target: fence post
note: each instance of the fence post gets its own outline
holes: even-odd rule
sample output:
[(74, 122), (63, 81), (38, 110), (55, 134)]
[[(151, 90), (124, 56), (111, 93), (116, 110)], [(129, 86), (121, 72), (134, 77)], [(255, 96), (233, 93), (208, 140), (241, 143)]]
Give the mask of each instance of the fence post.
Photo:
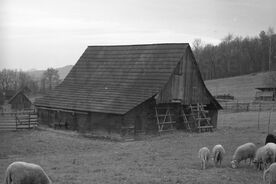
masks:
[(269, 112), (269, 116), (268, 127), (268, 134), (269, 132), (270, 125), (271, 119), (271, 113), (273, 112), (274, 108), (274, 102), (273, 105)]
[(269, 112), (269, 118), (268, 125), (268, 129), (267, 133), (269, 134), (270, 124), (271, 113), (271, 109)]
[(258, 129), (260, 129), (259, 123), (260, 119), (260, 115), (261, 107), (261, 103), (259, 103), (258, 117)]

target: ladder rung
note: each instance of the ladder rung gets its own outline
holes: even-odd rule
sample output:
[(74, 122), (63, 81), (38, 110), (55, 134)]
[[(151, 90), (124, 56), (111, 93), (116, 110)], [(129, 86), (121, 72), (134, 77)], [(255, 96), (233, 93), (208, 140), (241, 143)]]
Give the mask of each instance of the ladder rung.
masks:
[(174, 114), (158, 114), (157, 117), (163, 117), (168, 116), (169, 118), (169, 115), (174, 116)]
[(168, 124), (173, 124), (177, 122), (174, 121), (170, 121), (172, 122), (163, 122), (159, 123), (159, 125)]
[(192, 112), (203, 112), (207, 113), (209, 111), (205, 110), (199, 110), (201, 109), (197, 110), (197, 109)]

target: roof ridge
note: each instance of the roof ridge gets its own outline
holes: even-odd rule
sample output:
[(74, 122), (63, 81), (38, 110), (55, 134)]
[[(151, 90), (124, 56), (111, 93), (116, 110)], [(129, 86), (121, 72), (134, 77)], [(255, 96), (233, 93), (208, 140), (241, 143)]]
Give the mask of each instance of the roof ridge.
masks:
[(118, 44), (110, 45), (88, 45), (88, 47), (122, 47), (127, 46), (125, 47), (134, 46), (151, 46), (158, 45), (156, 46), (163, 45), (187, 45), (188, 47), (189, 43), (152, 43), (150, 44), (133, 44), (117, 45)]

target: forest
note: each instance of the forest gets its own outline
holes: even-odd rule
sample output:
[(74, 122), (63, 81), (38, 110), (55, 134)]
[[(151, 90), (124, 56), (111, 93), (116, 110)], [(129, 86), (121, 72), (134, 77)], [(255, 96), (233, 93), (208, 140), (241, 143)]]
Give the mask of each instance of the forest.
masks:
[(210, 80), (212, 79), (229, 77), (241, 75), (258, 72), (262, 72), (272, 70), (276, 70), (276, 34), (274, 34), (274, 30), (270, 27), (267, 31), (261, 31), (258, 36), (252, 37), (246, 37), (236, 36), (232, 34), (228, 34), (218, 45), (206, 44), (202, 43), (201, 39), (196, 39), (193, 43), (193, 50), (194, 54), (199, 66), (202, 75), (205, 80)]
[[(44, 71), (43, 76), (42, 74), (41, 79), (37, 80), (30, 76), (27, 72), (20, 70), (18, 70), (4, 69), (0, 71), (0, 95), (1, 95), (8, 92), (14, 93), (18, 90), (23, 88), (24, 87), (28, 87), (30, 90), (32, 94), (42, 93), (42, 94), (47, 92), (51, 90), (61, 82), (59, 78), (58, 70), (57, 70), (53, 68), (48, 68), (48, 69)], [(0, 96), (0, 103), (4, 103)]]

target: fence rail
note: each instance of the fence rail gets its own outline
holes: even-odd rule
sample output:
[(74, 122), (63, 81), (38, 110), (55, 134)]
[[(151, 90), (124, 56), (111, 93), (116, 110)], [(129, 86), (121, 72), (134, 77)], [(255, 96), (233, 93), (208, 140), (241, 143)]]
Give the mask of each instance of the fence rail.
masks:
[(37, 113), (33, 111), (22, 111), (20, 112), (10, 112), (0, 113), (0, 131), (3, 130), (11, 130), (26, 129), (30, 129), (36, 127), (38, 124), (39, 123)]
[(232, 101), (229, 101), (225, 102), (220, 102), (220, 104), (223, 108), (223, 111), (228, 112), (235, 112), (252, 111), (276, 111), (276, 102), (270, 102), (258, 101), (248, 102)]

